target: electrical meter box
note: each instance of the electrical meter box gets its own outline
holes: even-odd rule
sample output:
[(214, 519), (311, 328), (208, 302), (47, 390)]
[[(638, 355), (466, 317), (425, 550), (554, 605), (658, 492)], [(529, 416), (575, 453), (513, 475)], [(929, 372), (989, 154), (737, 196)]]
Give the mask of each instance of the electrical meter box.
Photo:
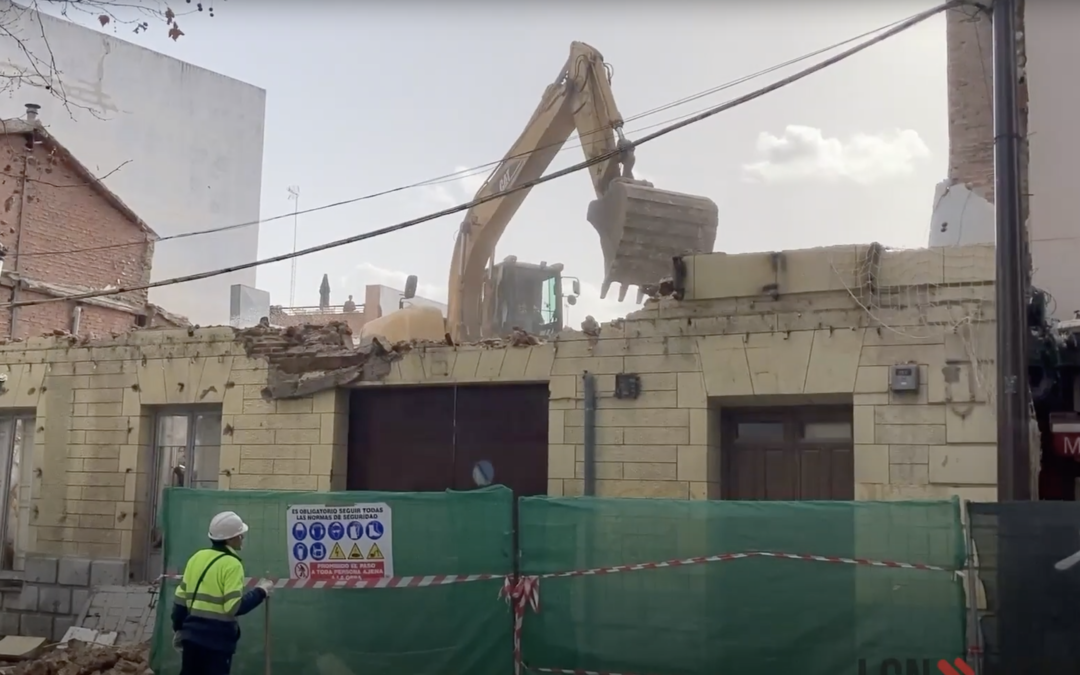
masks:
[(890, 390), (896, 392), (908, 392), (912, 391), (917, 392), (920, 386), (919, 375), (919, 368), (917, 364), (898, 364), (891, 366), (890, 374)]

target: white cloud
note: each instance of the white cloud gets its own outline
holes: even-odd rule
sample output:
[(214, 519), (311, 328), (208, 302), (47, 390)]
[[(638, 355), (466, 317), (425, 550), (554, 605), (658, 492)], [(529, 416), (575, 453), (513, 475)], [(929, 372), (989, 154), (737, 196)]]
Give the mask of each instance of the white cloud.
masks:
[(490, 172), (490, 168), (478, 169), (472, 169), (458, 165), (453, 172), (462, 176), (432, 185), (422, 187), (425, 199), (440, 208), (448, 208), (470, 201), (486, 180)]
[(911, 174), (917, 162), (928, 157), (931, 152), (915, 130), (896, 130), (875, 135), (857, 134), (845, 142), (838, 138), (827, 138), (820, 129), (790, 124), (779, 137), (763, 131), (759, 136), (756, 148), (760, 160), (743, 166), (747, 178), (769, 182), (778, 182), (804, 180), (823, 180), (827, 181), (848, 180), (863, 185)]

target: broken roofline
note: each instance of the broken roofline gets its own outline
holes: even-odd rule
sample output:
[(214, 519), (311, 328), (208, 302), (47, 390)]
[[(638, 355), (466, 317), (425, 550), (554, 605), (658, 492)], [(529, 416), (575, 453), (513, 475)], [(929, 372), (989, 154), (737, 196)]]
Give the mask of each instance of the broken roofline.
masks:
[(44, 128), (39, 120), (30, 121), (17, 119), (0, 120), (0, 135), (21, 135), (32, 134), (45, 145), (47, 149), (54, 152), (91, 188), (101, 196), (112, 206), (147, 235), (150, 242), (158, 240), (160, 236), (113, 192), (61, 143)]
[[(168, 311), (155, 304), (149, 303), (143, 305), (135, 304), (119, 298), (105, 296), (101, 297), (76, 300), (79, 304), (91, 305), (136, 315), (141, 315), (153, 313), (180, 327), (186, 327), (191, 325), (190, 320), (186, 317)], [(21, 275), (17, 272), (11, 272), (3, 271), (3, 277), (25, 290), (40, 293), (51, 297), (62, 298), (103, 289), (69, 286), (42, 281)]]

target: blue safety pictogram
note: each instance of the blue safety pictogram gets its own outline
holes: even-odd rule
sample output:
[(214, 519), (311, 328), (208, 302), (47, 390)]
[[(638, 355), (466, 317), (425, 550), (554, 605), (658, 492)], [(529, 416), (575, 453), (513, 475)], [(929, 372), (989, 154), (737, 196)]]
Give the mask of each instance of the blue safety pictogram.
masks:
[(320, 542), (315, 542), (310, 547), (310, 554), (313, 560), (320, 561), (324, 559), (327, 553), (325, 545)]
[(303, 542), (296, 542), (293, 547), (293, 555), (296, 560), (301, 562), (306, 560), (308, 556), (308, 548)]
[(330, 538), (335, 541), (341, 540), (345, 534), (345, 526), (340, 522), (334, 521), (329, 524), (328, 529), (328, 533)]
[(320, 522), (315, 522), (310, 525), (308, 529), (311, 538), (316, 541), (320, 541), (326, 536), (326, 527)]
[(300, 522), (295, 522), (292, 529), (293, 538), (298, 541), (302, 541), (306, 538), (307, 534), (307, 530), (304, 524)]
[(382, 525), (379, 521), (370, 521), (366, 527), (366, 533), (368, 537), (373, 540), (377, 540), (382, 537), (384, 533), (384, 529)]
[(347, 533), (350, 539), (355, 541), (361, 539), (364, 534), (364, 529), (362, 524), (357, 521), (351, 521), (347, 527)]

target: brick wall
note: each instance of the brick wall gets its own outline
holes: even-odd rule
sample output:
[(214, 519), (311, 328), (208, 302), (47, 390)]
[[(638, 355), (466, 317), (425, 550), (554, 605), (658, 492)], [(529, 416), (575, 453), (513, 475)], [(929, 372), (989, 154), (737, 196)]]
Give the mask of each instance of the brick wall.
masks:
[(949, 150), (949, 178), (968, 185), (989, 201), (993, 201), (994, 179), (992, 24), (988, 14), (968, 5), (946, 11)]
[[(74, 303), (57, 301), (54, 296), (21, 289), (18, 294), (18, 301), (50, 301), (43, 304), (17, 308), (14, 339), (24, 339), (50, 333), (56, 330), (70, 330)], [(135, 315), (128, 311), (86, 304), (82, 304), (79, 334), (104, 336), (113, 333), (124, 332), (135, 328)], [(0, 307), (0, 338), (8, 339), (11, 327), (11, 307)], [(0, 294), (6, 302), (11, 296), (11, 287), (6, 285)]]
[[(153, 246), (144, 232), (93, 188), (46, 144), (35, 145), (33, 153), (27, 152), (25, 136), (8, 134), (0, 137), (0, 239), (9, 251), (4, 268), (5, 273), (17, 273), (29, 279), (72, 287), (99, 288), (111, 285), (138, 285), (149, 281)], [(23, 337), (69, 327), (71, 306), (65, 302), (49, 306), (18, 309), (17, 322), (26, 326), (16, 329), (16, 336)], [(81, 321), (82, 333), (128, 331), (134, 323), (131, 314), (94, 307), (85, 309)], [(140, 307), (146, 304), (147, 291), (136, 291), (114, 297)], [(110, 248), (53, 255), (40, 254), (114, 245)], [(0, 336), (8, 337), (10, 318), (0, 321)], [(36, 294), (18, 291), (18, 299), (32, 299)], [(10, 299), (9, 288), (2, 294)]]

